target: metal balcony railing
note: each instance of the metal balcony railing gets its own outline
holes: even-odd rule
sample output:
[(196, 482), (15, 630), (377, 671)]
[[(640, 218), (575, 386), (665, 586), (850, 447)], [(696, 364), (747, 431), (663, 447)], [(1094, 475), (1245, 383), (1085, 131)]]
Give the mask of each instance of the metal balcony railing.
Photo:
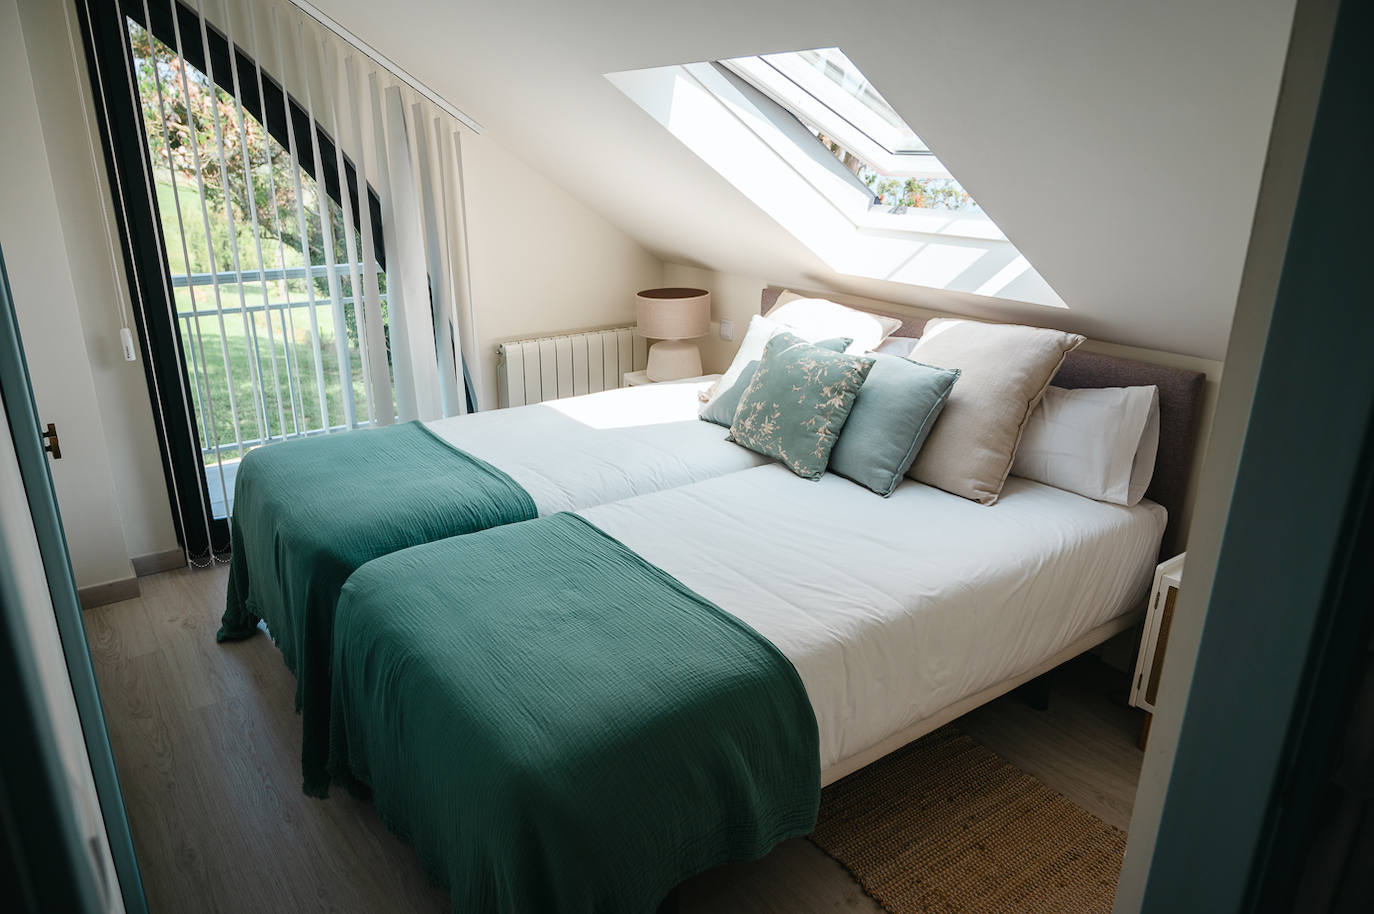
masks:
[[(193, 311), (180, 302), (175, 313), (183, 340), (199, 424), (201, 450), (207, 466), (228, 454), (230, 459), (260, 445), (289, 438), (346, 430), (350, 424), (322, 421), (328, 414), (325, 374), (339, 369), (340, 396), (352, 396), (345, 388), (355, 382), (348, 345), (338, 348), (337, 336), (347, 332), (336, 320), (356, 298), (342, 294), (337, 300), (319, 291), (287, 294), (285, 302), (243, 303), (237, 289), (252, 290), (254, 299), (281, 293), (283, 281), (328, 278), (332, 269), (327, 264), (308, 267), (171, 275), (172, 289), (194, 289), (197, 304)], [(235, 434), (226, 436), (212, 428), (211, 414), (220, 411), (229, 413)], [(244, 334), (247, 344), (246, 359), (232, 358), (226, 336)], [(324, 346), (317, 326), (323, 316), (329, 314), (336, 340), (332, 346)], [(237, 402), (232, 389), (246, 378), (251, 381), (252, 405)], [(363, 274), (363, 266), (344, 263), (332, 267), (341, 279)], [(211, 368), (218, 362), (227, 391), (214, 390)], [(308, 343), (304, 354), (294, 335), (306, 327)], [(216, 344), (206, 339), (206, 334), (220, 337)], [(310, 313), (313, 308), (316, 319), (312, 325)]]

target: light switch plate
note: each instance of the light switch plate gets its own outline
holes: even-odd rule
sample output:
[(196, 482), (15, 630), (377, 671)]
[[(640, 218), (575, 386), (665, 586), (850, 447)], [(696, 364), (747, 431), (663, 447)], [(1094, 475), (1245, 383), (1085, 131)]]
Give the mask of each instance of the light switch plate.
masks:
[(728, 319), (722, 319), (719, 323), (719, 334), (721, 339), (728, 341), (733, 340), (733, 321)]

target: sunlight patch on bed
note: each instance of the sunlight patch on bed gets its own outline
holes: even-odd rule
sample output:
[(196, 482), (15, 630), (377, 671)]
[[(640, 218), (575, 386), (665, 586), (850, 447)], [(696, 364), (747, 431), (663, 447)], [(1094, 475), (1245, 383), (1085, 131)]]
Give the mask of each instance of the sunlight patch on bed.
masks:
[[(617, 429), (664, 424), (683, 421), (680, 402), (685, 393), (680, 389), (683, 385), (667, 383), (636, 388), (636, 395), (632, 397), (622, 396), (616, 391), (608, 391), (601, 394), (543, 402), (541, 406), (557, 411), (566, 417), (594, 429)], [(710, 384), (694, 384), (692, 390), (708, 387)]]

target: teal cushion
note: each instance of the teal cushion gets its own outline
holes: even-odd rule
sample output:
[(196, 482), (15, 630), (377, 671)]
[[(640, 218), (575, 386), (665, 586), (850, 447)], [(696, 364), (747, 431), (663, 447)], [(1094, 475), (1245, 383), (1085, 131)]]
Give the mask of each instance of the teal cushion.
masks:
[[(700, 410), (699, 418), (728, 428), (733, 422), (736, 410), (743, 394), (753, 377), (758, 365), (758, 360), (752, 360), (745, 367), (735, 382), (728, 390), (720, 392)], [(817, 347), (837, 352), (843, 352), (852, 342), (851, 338), (838, 337), (813, 343)]]
[(820, 348), (784, 331), (770, 339), (749, 385), (742, 394), (728, 438), (760, 454), (779, 459), (797, 475), (816, 480), (824, 474), (832, 449), (875, 360), (865, 356), (855, 356)]
[(960, 373), (958, 369), (936, 368), (893, 355), (871, 353), (874, 364), (856, 400), (842, 434), (831, 455), (830, 469), (884, 496), (891, 494), (913, 462), (940, 414)]

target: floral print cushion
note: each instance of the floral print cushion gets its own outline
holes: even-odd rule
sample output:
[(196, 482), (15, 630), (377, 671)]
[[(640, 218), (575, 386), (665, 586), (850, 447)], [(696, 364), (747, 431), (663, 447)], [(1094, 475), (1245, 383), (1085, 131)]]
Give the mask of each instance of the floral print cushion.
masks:
[(794, 474), (816, 480), (824, 474), (832, 451), (862, 385), (874, 363), (873, 358), (823, 350), (790, 333), (780, 331), (769, 340), (754, 376), (741, 397), (728, 438), (758, 453), (781, 460)]

